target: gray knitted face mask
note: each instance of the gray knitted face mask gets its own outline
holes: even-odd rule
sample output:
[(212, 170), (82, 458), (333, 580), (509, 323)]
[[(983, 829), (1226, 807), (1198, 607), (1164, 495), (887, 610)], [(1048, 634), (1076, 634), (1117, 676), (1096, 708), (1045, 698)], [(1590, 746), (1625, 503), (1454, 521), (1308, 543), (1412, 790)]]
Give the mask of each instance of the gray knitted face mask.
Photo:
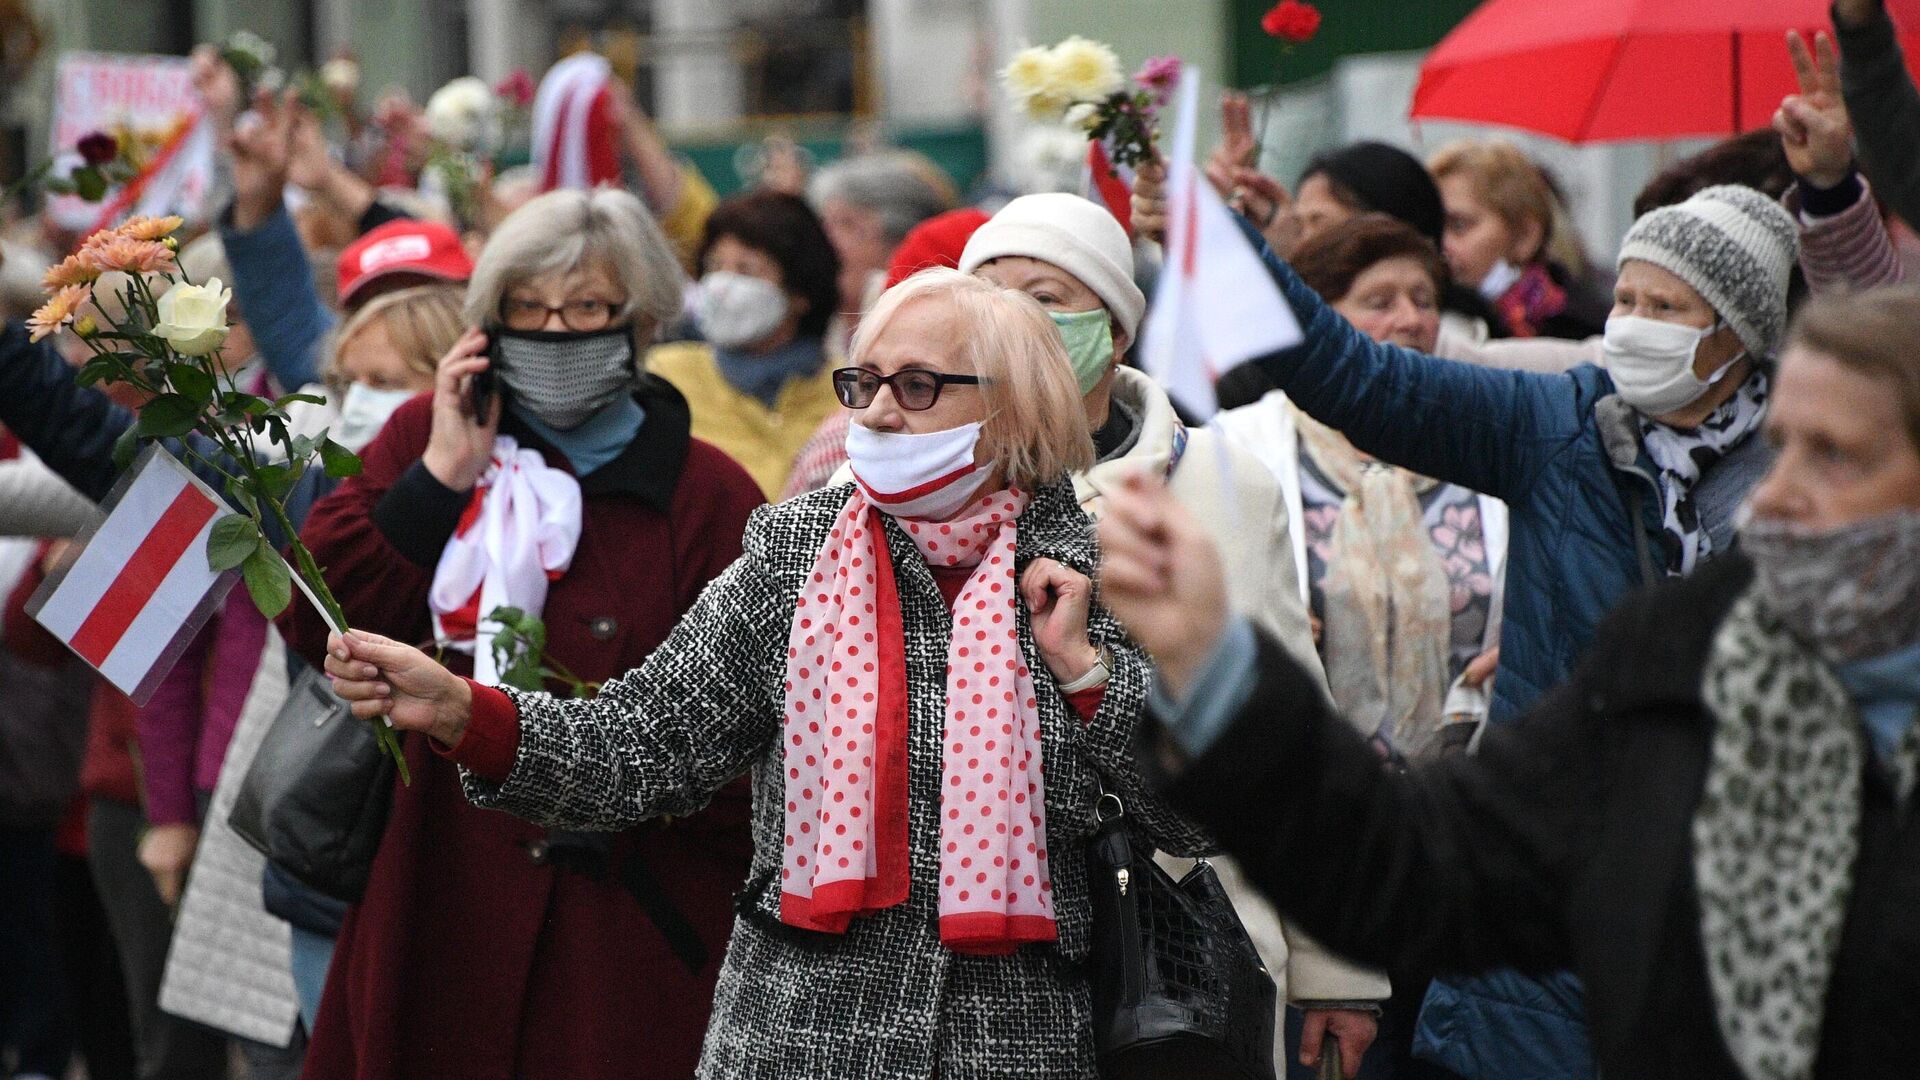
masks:
[(1749, 519), (1740, 528), (1741, 547), (1755, 565), (1755, 588), (1773, 612), (1831, 663), (1876, 657), (1920, 641), (1920, 510), (1905, 509), (1826, 531), (1813, 531), (1767, 520)]
[(632, 392), (635, 376), (631, 329), (623, 326), (595, 332), (490, 330), (496, 347), (498, 375), (519, 407), (539, 421), (561, 432), (576, 429), (598, 412)]

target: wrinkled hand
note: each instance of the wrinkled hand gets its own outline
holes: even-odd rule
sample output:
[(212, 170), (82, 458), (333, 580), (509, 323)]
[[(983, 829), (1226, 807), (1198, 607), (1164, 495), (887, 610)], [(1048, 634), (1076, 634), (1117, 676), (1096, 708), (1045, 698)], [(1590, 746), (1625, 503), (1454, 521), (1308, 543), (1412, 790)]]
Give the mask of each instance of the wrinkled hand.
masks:
[(413, 646), (362, 631), (352, 630), (345, 635), (330, 633), (324, 671), (332, 679), (334, 692), (349, 703), (354, 717), (369, 721), (384, 716), (395, 729), (422, 732), (451, 748), (460, 742), (471, 716), (471, 689), (465, 681)]
[(244, 230), (256, 227), (280, 207), (291, 164), (298, 92), (290, 89), (278, 97), (266, 91), (257, 94), (251, 112), (237, 121), (227, 141), (235, 188), (234, 220), (237, 227)]
[(1163, 160), (1138, 165), (1131, 200), (1131, 220), (1136, 235), (1157, 242), (1164, 243), (1167, 220), (1166, 187), (1167, 171)]
[(1258, 146), (1252, 128), (1248, 98), (1244, 93), (1229, 90), (1221, 96), (1222, 137), (1209, 156), (1204, 167), (1204, 174), (1224, 199), (1231, 201), (1235, 195), (1237, 170), (1255, 165)]
[(1248, 166), (1235, 171), (1234, 180), (1239, 192), (1238, 209), (1259, 228), (1271, 248), (1283, 259), (1289, 258), (1302, 239), (1303, 228), (1291, 194), (1279, 180)]
[(1161, 482), (1136, 473), (1107, 494), (1105, 513), (1098, 526), (1102, 558), (1100, 577), (1103, 601), (1132, 636), (1151, 653), (1172, 697), (1181, 700), (1223, 634), (1227, 610), (1225, 581), (1218, 548), (1190, 512), (1177, 503)]
[(1342, 1073), (1350, 1080), (1357, 1075), (1364, 1054), (1378, 1035), (1378, 1022), (1372, 1013), (1364, 1010), (1333, 1010), (1307, 1009), (1304, 1013), (1304, 1024), (1300, 1047), (1300, 1062), (1309, 1067), (1318, 1066), (1326, 1036), (1331, 1035), (1338, 1044)]
[(483, 475), (490, 462), (501, 410), (501, 395), (493, 395), (487, 417), (473, 417), (468, 405), (470, 378), (489, 367), (486, 333), (476, 329), (467, 331), (438, 363), (433, 396), (431, 432), (421, 461), (437, 481), (456, 492), (470, 491)]
[(1787, 45), (1795, 70), (1800, 92), (1786, 97), (1774, 115), (1773, 126), (1780, 133), (1788, 163), (1794, 172), (1818, 188), (1832, 188), (1846, 179), (1853, 167), (1853, 128), (1841, 92), (1840, 62), (1832, 39), (1824, 31), (1815, 35), (1816, 57), (1798, 32), (1788, 32)]
[(303, 105), (296, 105), (291, 139), (288, 178), (296, 185), (309, 192), (320, 192), (330, 183), (335, 165), (329, 153), (323, 128), (318, 117)]
[(1086, 675), (1098, 662), (1099, 654), (1090, 642), (1088, 624), (1093, 585), (1088, 577), (1053, 559), (1033, 559), (1021, 576), (1019, 586), (1028, 610), (1035, 644), (1050, 671), (1059, 682), (1070, 683)]
[(217, 47), (210, 44), (199, 44), (193, 50), (190, 57), (190, 76), (191, 82), (207, 113), (221, 129), (230, 128), (241, 107), (242, 89), (238, 76), (233, 69), (221, 56)]
[(161, 899), (170, 908), (178, 904), (197, 846), (199, 831), (193, 824), (157, 824), (149, 828), (139, 841), (137, 856), (141, 864), (152, 876)]

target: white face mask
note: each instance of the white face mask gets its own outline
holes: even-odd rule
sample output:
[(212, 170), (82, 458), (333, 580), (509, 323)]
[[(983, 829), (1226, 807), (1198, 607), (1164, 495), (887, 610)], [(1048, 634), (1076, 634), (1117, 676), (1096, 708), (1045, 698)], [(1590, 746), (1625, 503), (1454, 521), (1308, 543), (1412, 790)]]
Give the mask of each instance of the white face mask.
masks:
[(1490, 301), (1497, 300), (1506, 293), (1521, 276), (1522, 270), (1502, 257), (1491, 267), (1481, 283), (1478, 290), (1484, 298)]
[(974, 455), (983, 425), (977, 422), (928, 434), (880, 433), (856, 422), (850, 425), (845, 445), (852, 471), (868, 501), (895, 518), (945, 521), (967, 505), (990, 476), (991, 466), (975, 464)]
[(370, 443), (397, 409), (415, 395), (414, 391), (403, 389), (377, 389), (359, 382), (353, 382), (344, 394), (340, 408), (340, 420), (331, 433), (332, 440), (357, 453)]
[(1602, 347), (1606, 367), (1620, 396), (1631, 406), (1645, 415), (1656, 417), (1682, 409), (1698, 400), (1725, 375), (1742, 354), (1737, 354), (1705, 381), (1695, 375), (1695, 359), (1699, 345), (1721, 327), (1720, 321), (1704, 329), (1634, 316), (1614, 316), (1607, 319)]
[(707, 341), (720, 348), (737, 349), (763, 341), (777, 329), (788, 316), (789, 298), (780, 287), (761, 278), (725, 271), (712, 271), (701, 278), (695, 310), (696, 320)]

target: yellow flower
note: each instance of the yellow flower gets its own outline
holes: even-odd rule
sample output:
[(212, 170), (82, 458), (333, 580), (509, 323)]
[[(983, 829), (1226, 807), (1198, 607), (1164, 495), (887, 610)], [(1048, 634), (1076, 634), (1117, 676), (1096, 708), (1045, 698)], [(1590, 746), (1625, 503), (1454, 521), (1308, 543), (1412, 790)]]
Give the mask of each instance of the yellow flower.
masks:
[(81, 257), (88, 259), (101, 271), (119, 271), (131, 274), (143, 274), (161, 272), (170, 273), (176, 269), (174, 253), (162, 243), (125, 236), (95, 236), (80, 253)]
[(30, 331), (30, 339), (36, 342), (55, 332), (61, 327), (72, 321), (77, 310), (91, 299), (93, 289), (87, 284), (77, 284), (64, 287), (57, 292), (28, 319), (27, 325)]
[(133, 217), (118, 227), (116, 231), (119, 235), (139, 240), (158, 241), (166, 239), (183, 224), (183, 218), (175, 214), (159, 218), (140, 216)]
[(102, 271), (80, 252), (69, 256), (60, 263), (48, 270), (43, 279), (43, 284), (48, 290), (93, 283)]
[(1077, 36), (1068, 38), (1052, 49), (1059, 92), (1075, 101), (1101, 102), (1124, 87), (1125, 79), (1118, 58), (1109, 46)]

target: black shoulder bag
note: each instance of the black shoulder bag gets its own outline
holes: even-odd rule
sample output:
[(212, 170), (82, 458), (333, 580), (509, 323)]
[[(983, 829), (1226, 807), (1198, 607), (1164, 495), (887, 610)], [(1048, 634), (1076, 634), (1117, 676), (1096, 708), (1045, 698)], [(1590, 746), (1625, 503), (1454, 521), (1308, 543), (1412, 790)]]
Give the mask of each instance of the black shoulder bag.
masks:
[(1211, 866), (1203, 860), (1177, 883), (1153, 860), (1154, 849), (1132, 834), (1123, 802), (1102, 786), (1095, 812), (1097, 827), (1088, 849), (1093, 938), (1089, 968), (1098, 1069), (1103, 1080), (1274, 1080), (1276, 988)]
[(286, 700), (266, 732), (229, 813), (229, 823), (243, 839), (303, 885), (340, 900), (357, 903), (363, 893), (388, 820), (396, 768), (392, 759), (381, 749), (369, 724), (353, 719), (347, 703), (334, 695), (323, 672), (303, 663)]

